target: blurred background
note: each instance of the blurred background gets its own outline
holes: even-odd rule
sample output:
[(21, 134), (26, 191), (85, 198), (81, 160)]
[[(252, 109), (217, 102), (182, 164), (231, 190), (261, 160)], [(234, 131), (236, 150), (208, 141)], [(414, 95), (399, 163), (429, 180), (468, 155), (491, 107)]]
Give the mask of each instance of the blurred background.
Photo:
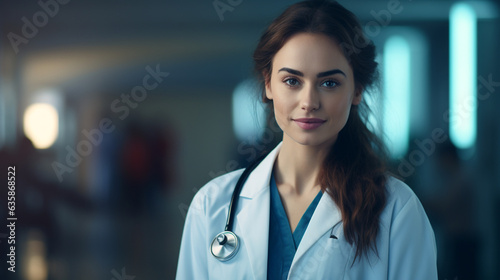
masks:
[[(278, 127), (264, 123), (264, 110), (257, 102), (251, 55), (264, 28), (293, 1), (206, 0), (202, 1), (60, 0), (21, 1), (1, 0), (0, 5), (0, 175), (2, 181), (0, 220), (7, 224), (7, 168), (15, 165), (16, 199), (16, 273), (7, 272), (8, 228), (0, 225), (1, 279), (51, 280), (74, 279), (174, 279), (183, 224), (188, 207), (196, 191), (212, 178), (245, 166), (263, 149), (271, 148), (282, 139)], [(380, 87), (366, 100), (374, 111), (371, 121), (372, 128), (383, 136), (391, 151), (394, 173), (408, 183), (422, 201), (436, 234), (438, 253), (439, 279), (498, 279), (500, 258), (500, 132), (499, 1), (435, 1), (387, 0), (365, 1), (338, 1), (359, 16), (367, 36), (377, 44), (381, 74)]]

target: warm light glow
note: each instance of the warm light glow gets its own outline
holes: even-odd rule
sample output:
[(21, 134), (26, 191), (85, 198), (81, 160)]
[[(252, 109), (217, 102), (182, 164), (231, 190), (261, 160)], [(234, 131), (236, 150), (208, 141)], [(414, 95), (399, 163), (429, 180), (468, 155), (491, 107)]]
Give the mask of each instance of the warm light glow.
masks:
[(450, 113), (449, 117), (450, 125), (450, 140), (459, 148), (464, 149), (473, 147), (476, 139), (477, 129), (477, 102), (476, 79), (477, 75), (476, 26), (476, 16), (474, 10), (470, 5), (463, 3), (458, 3), (453, 6), (450, 12), (450, 40), (449, 44), (450, 50)]
[(40, 238), (39, 232), (30, 232), (29, 238), (26, 242), (25, 252), (25, 256), (22, 261), (22, 268), (23, 279), (30, 280), (46, 280), (48, 275), (48, 270), (46, 258), (46, 248), (44, 242)]
[(410, 81), (411, 75), (410, 71), (411, 67), (410, 45), (406, 39), (396, 35), (389, 38), (386, 42), (384, 48), (383, 62), (384, 90), (384, 115), (383, 128), (388, 141), (389, 150), (393, 158), (399, 158), (404, 156), (408, 150), (410, 129), (410, 101), (411, 90)]
[(37, 103), (29, 106), (24, 113), (24, 132), (28, 138), (30, 138), (36, 149), (45, 149), (50, 147), (55, 141), (57, 137), (59, 123), (57, 110), (52, 105), (44, 103)]

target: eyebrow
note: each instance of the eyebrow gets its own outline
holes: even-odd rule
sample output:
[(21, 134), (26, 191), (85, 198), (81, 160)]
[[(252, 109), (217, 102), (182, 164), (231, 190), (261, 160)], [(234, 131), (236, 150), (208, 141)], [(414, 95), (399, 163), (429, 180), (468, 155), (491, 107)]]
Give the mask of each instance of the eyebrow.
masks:
[[(316, 75), (318, 79), (319, 78), (324, 77), (336, 74), (340, 74), (346, 77), (346, 74), (342, 71), (339, 69), (334, 69), (323, 72), (321, 72)], [(279, 70), (278, 71), (278, 72), (285, 71), (295, 75), (303, 77), (304, 75), (303, 73), (297, 70), (292, 69), (290, 68), (284, 67)]]

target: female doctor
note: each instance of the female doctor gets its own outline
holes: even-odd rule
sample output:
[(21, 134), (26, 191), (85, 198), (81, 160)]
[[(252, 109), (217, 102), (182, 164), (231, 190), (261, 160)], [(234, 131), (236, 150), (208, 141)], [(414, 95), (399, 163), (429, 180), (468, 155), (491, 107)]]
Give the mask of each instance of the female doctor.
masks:
[[(283, 140), (251, 172), (233, 202), (232, 195), (244, 169), (237, 170), (212, 180), (195, 195), (188, 212), (183, 233), (176, 279), (419, 279), (426, 280), (437, 279), (435, 238), (431, 226), (419, 200), (408, 186), (388, 174), (384, 161), (384, 146), (366, 126), (366, 106), (363, 102), (364, 91), (374, 83), (376, 74), (375, 47), (361, 32), (361, 27), (355, 16), (339, 4), (326, 1), (304, 1), (291, 6), (274, 20), (262, 36), (254, 53), (255, 67), (262, 80), (262, 98), (268, 105), (283, 133)], [(233, 217), (232, 225), (223, 232), (229, 212)]]

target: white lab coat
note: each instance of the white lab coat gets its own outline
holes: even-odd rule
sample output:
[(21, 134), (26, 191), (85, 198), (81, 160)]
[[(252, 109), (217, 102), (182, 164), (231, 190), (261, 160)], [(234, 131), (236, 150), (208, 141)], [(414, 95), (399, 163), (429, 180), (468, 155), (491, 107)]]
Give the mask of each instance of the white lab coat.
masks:
[[(406, 184), (392, 177), (387, 182), (388, 199), (386, 206), (380, 217), (381, 224), (377, 242), (379, 258), (373, 253), (352, 264), (356, 249), (345, 240), (340, 212), (329, 195), (323, 195), (312, 217), (294, 257), (287, 279), (385, 279), (402, 280), (415, 279), (428, 280), (437, 279), (436, 252), (434, 233), (422, 206), (415, 194)], [(212, 256), (209, 248), (212, 240), (219, 233), (224, 230), (229, 204), (234, 187), (243, 170), (237, 170), (211, 180), (195, 195), (188, 211), (183, 232), (176, 278), (180, 280), (221, 279), (266, 279), (267, 271), (269, 224), (270, 208), (270, 192), (269, 183), (274, 162), (282, 143), (280, 143), (252, 172), (244, 185), (240, 195), (233, 226), (233, 230), (240, 240), (240, 249), (230, 261), (222, 262)], [(338, 239), (330, 238), (330, 234), (334, 225), (333, 232)]]

